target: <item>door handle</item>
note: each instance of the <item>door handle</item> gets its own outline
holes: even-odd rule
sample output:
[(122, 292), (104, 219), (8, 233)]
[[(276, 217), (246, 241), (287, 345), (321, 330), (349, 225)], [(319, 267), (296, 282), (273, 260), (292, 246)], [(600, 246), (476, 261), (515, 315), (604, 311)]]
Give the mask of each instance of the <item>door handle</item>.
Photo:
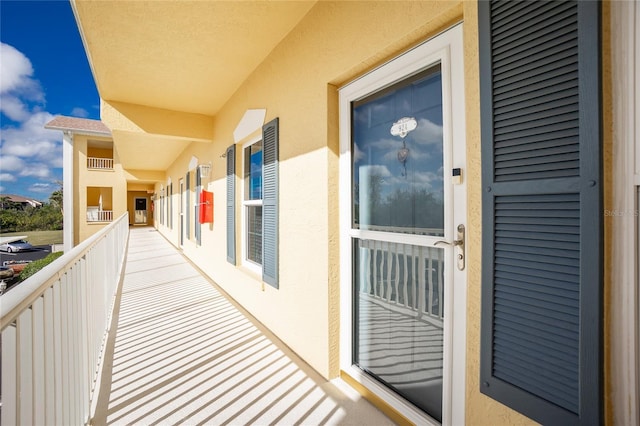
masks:
[(464, 270), (465, 266), (465, 227), (463, 224), (459, 224), (457, 228), (457, 239), (451, 242), (444, 240), (435, 241), (434, 245), (443, 244), (449, 245), (458, 248), (456, 257), (457, 263), (457, 267), (460, 271)]

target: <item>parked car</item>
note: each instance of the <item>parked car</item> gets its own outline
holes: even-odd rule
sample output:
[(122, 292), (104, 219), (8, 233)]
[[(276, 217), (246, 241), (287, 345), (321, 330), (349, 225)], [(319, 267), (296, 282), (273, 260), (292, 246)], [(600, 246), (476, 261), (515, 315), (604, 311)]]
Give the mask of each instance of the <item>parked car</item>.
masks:
[(33, 246), (25, 240), (18, 240), (8, 243), (0, 244), (0, 251), (5, 251), (11, 253), (15, 252), (28, 251), (33, 250)]

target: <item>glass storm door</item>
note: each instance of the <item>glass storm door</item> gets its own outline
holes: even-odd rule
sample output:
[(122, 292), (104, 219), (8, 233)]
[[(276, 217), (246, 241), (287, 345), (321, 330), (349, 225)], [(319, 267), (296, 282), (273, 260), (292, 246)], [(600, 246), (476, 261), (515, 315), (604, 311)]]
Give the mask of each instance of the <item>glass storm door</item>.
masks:
[(135, 198), (134, 203), (135, 203), (134, 216), (134, 224), (147, 224), (147, 198)]
[[(348, 109), (348, 146), (341, 147), (349, 153), (349, 194), (350, 216), (345, 225), (350, 254), (351, 368), (384, 390), (390, 399), (409, 402), (413, 410), (437, 422), (451, 423), (451, 399), (454, 333), (464, 342), (465, 330), (459, 323), (454, 331), (453, 311), (464, 314), (464, 299), (452, 287), (464, 288), (464, 224), (465, 218), (463, 172), (465, 158), (463, 109), (460, 120), (452, 119), (452, 97), (463, 93), (452, 94), (453, 81), (450, 47), (429, 52), (431, 41), (420, 47), (426, 50), (415, 70), (401, 65), (385, 85), (374, 75), (394, 63), (373, 72), (372, 84), (357, 90), (341, 104)], [(457, 397), (465, 400), (463, 390)]]

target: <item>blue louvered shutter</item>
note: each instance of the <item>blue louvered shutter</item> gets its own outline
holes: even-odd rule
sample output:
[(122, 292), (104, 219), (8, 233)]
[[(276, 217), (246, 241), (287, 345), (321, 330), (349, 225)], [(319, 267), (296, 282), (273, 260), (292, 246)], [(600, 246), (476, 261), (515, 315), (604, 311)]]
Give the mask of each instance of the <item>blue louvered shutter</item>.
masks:
[(263, 194), (262, 255), (263, 263), (262, 267), (263, 273), (263, 281), (273, 287), (278, 288), (278, 141), (279, 137), (278, 118), (276, 118), (263, 126)]
[(191, 206), (190, 195), (190, 173), (188, 170), (185, 176), (186, 186), (186, 215), (185, 213), (186, 221), (186, 237), (188, 241), (190, 238), (190, 210)]
[(195, 198), (196, 198), (194, 219), (196, 244), (201, 246), (201, 229), (202, 227), (200, 223), (199, 217), (199, 213), (201, 206), (201, 178), (200, 169), (198, 166), (196, 169), (196, 191)]
[(234, 265), (236, 264), (235, 219), (235, 145), (232, 145), (227, 148), (226, 155), (226, 213), (227, 243), (227, 261)]
[(480, 391), (543, 424), (599, 424), (602, 419), (602, 204), (600, 86), (600, 4), (594, 1), (480, 1), (479, 18), (483, 188), (482, 209), (482, 305)]

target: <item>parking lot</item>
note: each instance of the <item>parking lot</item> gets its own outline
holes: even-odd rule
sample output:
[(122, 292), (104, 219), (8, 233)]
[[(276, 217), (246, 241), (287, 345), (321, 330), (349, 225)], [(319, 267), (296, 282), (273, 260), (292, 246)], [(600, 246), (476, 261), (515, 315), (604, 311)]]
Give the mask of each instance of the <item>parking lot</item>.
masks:
[[(14, 262), (19, 263), (23, 261), (33, 261), (41, 259), (47, 256), (51, 251), (51, 245), (41, 245), (39, 246), (34, 246), (33, 250), (29, 251), (13, 253), (8, 253), (0, 250), (0, 265), (5, 266), (10, 266), (5, 263), (7, 262)], [(15, 277), (8, 281), (7, 280), (8, 290), (17, 282), (17, 277)]]

